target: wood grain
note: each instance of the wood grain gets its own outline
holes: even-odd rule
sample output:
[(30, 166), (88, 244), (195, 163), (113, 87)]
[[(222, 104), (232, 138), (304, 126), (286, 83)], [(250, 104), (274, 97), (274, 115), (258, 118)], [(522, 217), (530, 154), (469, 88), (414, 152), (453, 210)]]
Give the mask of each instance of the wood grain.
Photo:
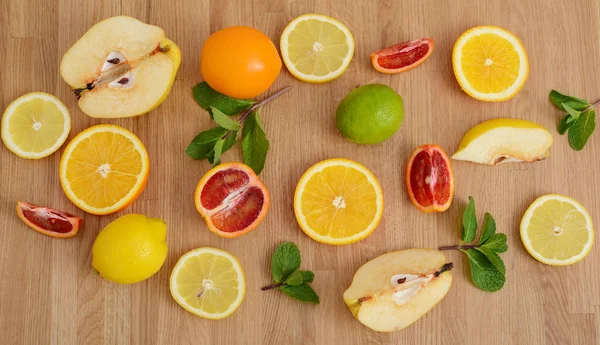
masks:
[[(529, 204), (541, 194), (558, 193), (572, 196), (588, 208), (594, 220), (600, 220), (599, 177), (600, 135), (596, 133), (582, 152), (574, 152), (554, 128), (560, 116), (547, 99), (552, 87), (593, 101), (600, 97), (600, 8), (598, 0), (557, 1), (511, 0), (466, 1), (409, 0), (403, 1), (295, 0), (118, 0), (96, 1), (62, 0), (4, 0), (0, 2), (0, 106), (4, 108), (19, 95), (39, 90), (57, 95), (69, 108), (74, 122), (70, 137), (99, 122), (117, 124), (134, 131), (146, 145), (152, 162), (148, 187), (133, 205), (119, 214), (101, 217), (84, 214), (64, 197), (58, 179), (58, 165), (62, 151), (40, 161), (23, 160), (0, 146), (0, 343), (4, 345), (31, 344), (66, 345), (238, 344), (600, 344), (600, 250), (597, 245), (583, 262), (567, 267), (549, 267), (535, 261), (525, 252), (518, 235), (520, 218)], [(227, 240), (210, 233), (194, 208), (193, 191), (200, 177), (210, 168), (207, 162), (192, 161), (183, 152), (194, 135), (212, 125), (207, 115), (193, 100), (190, 89), (201, 80), (198, 62), (202, 43), (214, 31), (232, 25), (253, 25), (276, 41), (288, 21), (303, 13), (324, 13), (345, 22), (353, 32), (357, 44), (354, 59), (342, 78), (318, 86), (297, 81), (284, 69), (272, 90), (292, 84), (292, 91), (264, 108), (263, 119), (272, 146), (262, 178), (272, 194), (272, 208), (260, 228), (242, 238)], [(461, 212), (469, 194), (476, 198), (480, 219), (487, 210), (495, 216), (499, 231), (509, 234), (509, 251), (503, 256), (507, 266), (507, 286), (493, 295), (477, 290), (468, 279), (467, 261), (458, 253), (448, 253), (448, 259), (456, 263), (455, 282), (449, 294), (438, 306), (410, 328), (389, 335), (372, 332), (353, 319), (341, 297), (355, 270), (368, 260), (388, 251), (412, 247), (432, 247), (456, 243)], [(122, 120), (95, 120), (82, 113), (58, 70), (61, 56), (88, 28), (101, 19), (122, 14), (162, 27), (183, 51), (182, 67), (168, 99), (148, 115)], [(498, 117), (514, 117), (535, 121), (550, 129), (556, 139), (549, 159), (541, 162), (490, 167), (455, 161), (456, 199), (445, 214), (425, 215), (411, 205), (403, 183), (405, 163), (415, 146), (434, 142), (453, 153), (465, 131), (479, 122)], [(383, 223), (368, 239), (353, 245), (334, 247), (316, 243), (302, 233), (293, 216), (292, 201), (295, 184), (308, 166), (330, 157), (346, 157), (366, 164), (380, 180), (386, 197)], [(454, 79), (450, 56), (455, 39), (465, 30), (481, 23), (505, 27), (519, 36), (528, 51), (531, 67), (529, 79), (519, 96), (499, 104), (478, 102), (462, 92)], [(216, 246), (237, 255), (247, 273), (248, 294), (239, 310), (230, 318), (217, 322), (204, 320), (187, 313), (169, 297), (168, 276), (177, 259), (188, 250), (201, 246)], [(169, 256), (163, 268), (149, 280), (129, 287), (103, 281), (92, 273), (90, 248), (98, 231), (120, 215), (133, 212), (164, 218), (168, 225)], [(359, 146), (346, 141), (335, 131), (334, 114), (340, 99), (355, 86), (375, 82), (388, 84), (404, 97), (406, 118), (400, 131), (389, 141), (375, 146)], [(261, 292), (259, 287), (269, 282), (270, 252), (282, 241), (295, 241), (303, 251), (303, 267), (317, 272), (314, 286), (321, 296), (321, 306), (301, 305), (276, 292)], [(17, 199), (59, 208), (85, 218), (84, 229), (73, 239), (63, 240), (48, 238), (26, 228), (13, 213)], [(393, 77), (375, 72), (369, 64), (369, 53), (394, 43), (422, 37), (433, 37), (436, 45), (432, 57), (417, 69)], [(233, 149), (224, 156), (225, 161), (240, 160), (239, 150)]]

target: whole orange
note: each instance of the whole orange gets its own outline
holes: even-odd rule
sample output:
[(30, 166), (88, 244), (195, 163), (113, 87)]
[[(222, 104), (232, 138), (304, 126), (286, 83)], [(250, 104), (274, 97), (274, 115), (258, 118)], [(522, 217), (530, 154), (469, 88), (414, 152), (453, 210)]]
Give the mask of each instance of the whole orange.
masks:
[(201, 74), (210, 87), (225, 95), (236, 98), (253, 98), (264, 92), (273, 84), (280, 72), (282, 63), (277, 51), (272, 41), (261, 32), (253, 28), (242, 26), (236, 26), (223, 29), (212, 34), (205, 42), (201, 53)]

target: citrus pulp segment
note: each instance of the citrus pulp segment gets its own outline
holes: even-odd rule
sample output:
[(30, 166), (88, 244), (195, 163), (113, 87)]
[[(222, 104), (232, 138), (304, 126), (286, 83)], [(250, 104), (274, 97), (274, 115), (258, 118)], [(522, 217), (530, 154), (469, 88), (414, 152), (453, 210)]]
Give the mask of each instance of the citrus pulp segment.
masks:
[(114, 213), (126, 207), (136, 199), (145, 187), (149, 172), (149, 157), (143, 144), (135, 134), (121, 127), (113, 125), (98, 125), (89, 128), (78, 134), (68, 145), (63, 154), (60, 164), (59, 174), (62, 187), (66, 195), (76, 206), (89, 213), (100, 215)]
[(26, 202), (18, 201), (16, 208), (16, 212), (19, 218), (28, 226), (39, 233), (53, 237), (60, 238), (68, 238), (76, 235), (83, 220), (71, 214), (53, 209), (33, 204)]
[(383, 214), (383, 194), (380, 186), (374, 175), (365, 166), (350, 160), (337, 158), (323, 161), (309, 168), (301, 178), (297, 185), (294, 198), (294, 209), (297, 221), (302, 229), (308, 236), (317, 241), (328, 244), (339, 245), (353, 243), (365, 238), (375, 230)]
[(406, 170), (406, 184), (408, 193), (412, 203), (420, 210), (424, 212), (441, 212), (447, 210), (450, 206), (452, 202), (454, 194), (454, 178), (452, 168), (448, 157), (443, 149), (437, 145), (422, 145), (415, 150), (409, 159)]
[(284, 63), (292, 75), (302, 81), (314, 83), (324, 83), (337, 78), (346, 70), (354, 54), (354, 41), (352, 35), (346, 26), (333, 18), (316, 14), (306, 14), (296, 18), (289, 23), (281, 35), (280, 48)]
[(549, 194), (539, 198), (532, 203), (523, 216), (520, 227), (521, 239), (527, 251), (537, 260), (548, 265), (561, 266), (572, 264), (582, 260), (591, 250), (594, 240), (594, 232), (591, 218), (585, 207), (572, 198), (556, 194)]
[(10, 103), (2, 116), (1, 133), (2, 140), (8, 149), (20, 157), (28, 159), (38, 159), (46, 157), (58, 150), (66, 140), (71, 128), (71, 120), (69, 111), (59, 99), (52, 95), (41, 92), (33, 92), (22, 96)]
[(409, 70), (417, 66), (426, 60), (433, 52), (434, 43), (432, 39), (428, 38), (420, 39), (396, 44), (373, 53), (370, 56), (372, 65), (377, 71), (388, 74), (394, 74)]
[(216, 248), (202, 247), (191, 251), (183, 255), (175, 265), (170, 278), (170, 289), (172, 297), (182, 307), (191, 313), (209, 319), (222, 319), (233, 314), (243, 301), (245, 295), (246, 287), (244, 271), (236, 257), (225, 251)]
[(509, 31), (495, 26), (479, 26), (466, 31), (459, 37), (454, 46), (452, 60), (454, 73), (458, 82), (463, 90), (472, 97), (484, 101), (502, 101), (512, 98), (521, 90), (527, 79), (529, 71), (529, 66), (527, 54), (519, 39)]

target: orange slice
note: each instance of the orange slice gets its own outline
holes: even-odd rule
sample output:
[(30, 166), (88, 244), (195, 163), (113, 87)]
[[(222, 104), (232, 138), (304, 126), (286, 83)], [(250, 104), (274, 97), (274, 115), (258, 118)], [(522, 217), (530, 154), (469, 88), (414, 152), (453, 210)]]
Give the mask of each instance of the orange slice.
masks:
[(383, 212), (383, 195), (382, 190), (376, 178), (365, 166), (350, 160), (338, 158), (320, 162), (308, 169), (301, 178), (296, 188), (294, 199), (294, 209), (297, 221), (304, 232), (310, 237), (318, 242), (335, 245), (350, 244), (365, 238), (373, 232), (379, 223)]
[(17, 216), (28, 226), (39, 233), (56, 238), (67, 238), (75, 236), (78, 232), (81, 224), (83, 220), (82, 219), (68, 213), (26, 202), (18, 201), (16, 208)]
[(377, 71), (388, 74), (394, 74), (409, 70), (419, 65), (427, 59), (433, 52), (434, 43), (432, 39), (427, 38), (420, 39), (399, 43), (373, 53), (370, 56), (372, 65)]
[(406, 169), (406, 184), (408, 193), (411, 200), (415, 207), (424, 212), (442, 212), (448, 209), (451, 205), (454, 194), (454, 178), (449, 158), (443, 149), (437, 145), (430, 144), (418, 147), (413, 153), (409, 159)]
[(77, 206), (86, 212), (98, 215), (104, 215), (114, 213), (123, 209), (132, 203), (141, 193), (145, 187), (149, 172), (149, 160), (147, 152), (143, 144), (135, 134), (121, 127), (113, 125), (98, 125), (89, 128), (80, 133), (69, 143), (64, 152), (60, 164), (59, 174), (62, 187), (67, 197)]

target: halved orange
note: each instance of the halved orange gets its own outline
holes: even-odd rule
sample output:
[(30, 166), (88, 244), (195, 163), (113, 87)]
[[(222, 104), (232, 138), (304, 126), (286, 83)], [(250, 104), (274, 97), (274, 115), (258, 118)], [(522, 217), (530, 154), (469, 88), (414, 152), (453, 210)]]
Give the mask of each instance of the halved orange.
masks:
[(310, 237), (318, 242), (335, 245), (350, 244), (366, 238), (375, 230), (381, 219), (383, 212), (383, 192), (375, 176), (364, 166), (357, 162), (346, 159), (336, 158), (320, 162), (308, 169), (300, 179), (297, 185), (294, 198), (294, 209), (296, 218), (303, 231)]
[(17, 216), (28, 226), (39, 233), (56, 238), (67, 238), (75, 236), (78, 232), (81, 224), (83, 220), (69, 213), (33, 204), (26, 202), (18, 201), (16, 208)]
[(104, 215), (118, 212), (132, 203), (141, 193), (145, 187), (149, 172), (149, 160), (147, 152), (143, 144), (135, 134), (121, 127), (113, 125), (98, 125), (89, 128), (80, 133), (69, 143), (64, 152), (60, 163), (59, 174), (62, 187), (67, 197), (77, 206), (86, 212), (98, 215)]
[(249, 232), (256, 228), (264, 218), (269, 208), (270, 202), (270, 197), (267, 189), (250, 167), (241, 163), (225, 163), (217, 166), (207, 172), (198, 183), (195, 195), (195, 204), (198, 211), (205, 220), (207, 225), (212, 232), (222, 237), (231, 238), (240, 236)]
[(424, 212), (442, 212), (448, 209), (452, 202), (454, 194), (454, 178), (449, 158), (443, 149), (437, 145), (430, 144), (420, 146), (415, 150), (409, 159), (406, 169), (406, 185), (409, 196), (413, 204), (420, 210)]
[(412, 69), (422, 63), (433, 53), (434, 43), (431, 38), (424, 38), (396, 44), (371, 54), (371, 61), (374, 68), (378, 71), (383, 73), (392, 74), (398, 73)]

